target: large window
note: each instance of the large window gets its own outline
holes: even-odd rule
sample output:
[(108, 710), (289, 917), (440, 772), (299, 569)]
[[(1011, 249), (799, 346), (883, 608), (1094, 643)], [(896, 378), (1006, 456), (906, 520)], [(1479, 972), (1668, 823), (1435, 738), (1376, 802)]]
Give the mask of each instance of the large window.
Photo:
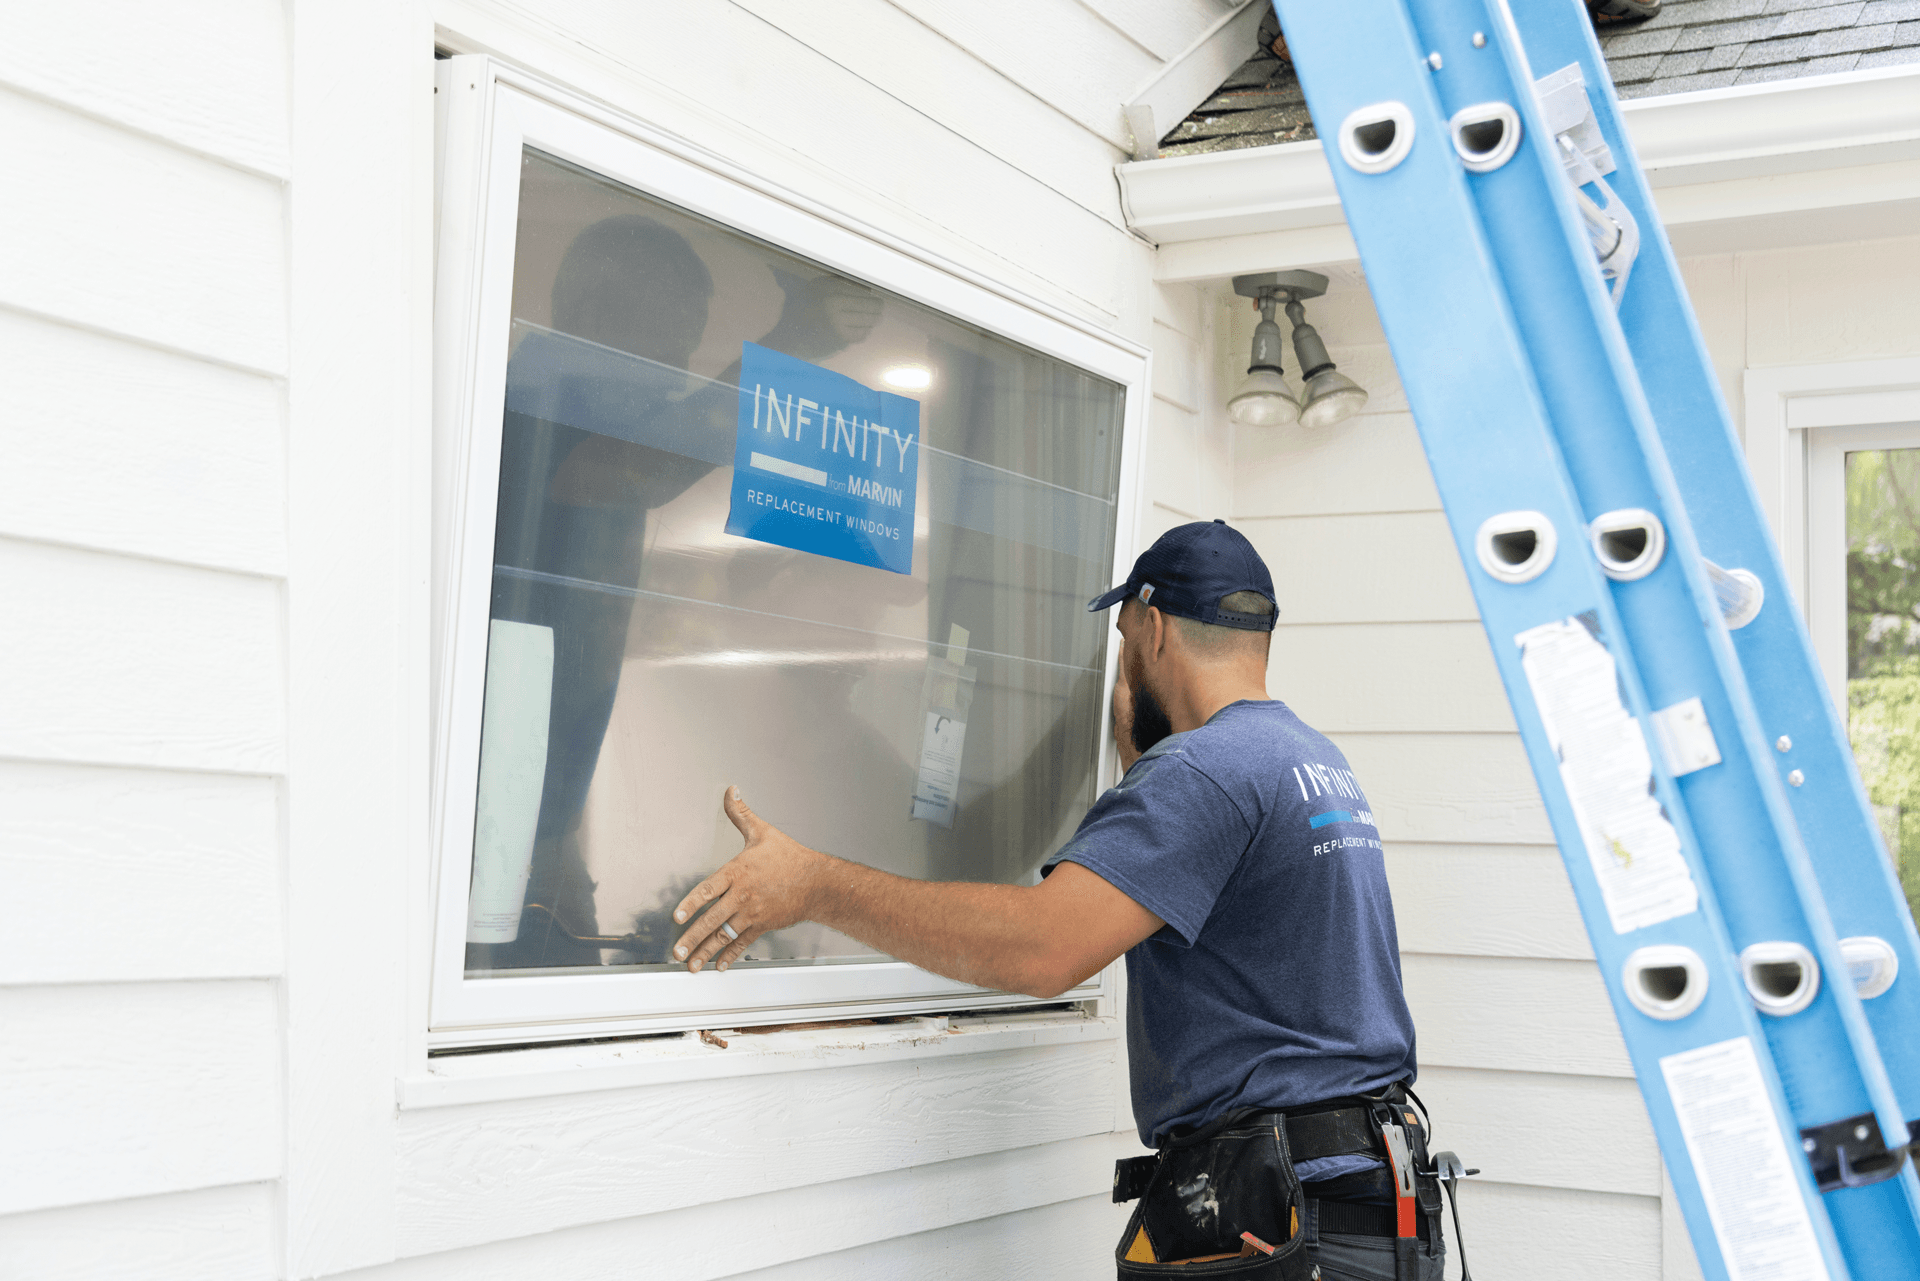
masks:
[(733, 782), (763, 815), (811, 845), (911, 876), (1020, 883), (1067, 837), (1101, 785), (1109, 621), (1084, 605), (1110, 582), (1120, 528), (1123, 440), (1139, 355), (577, 113), (489, 79), (483, 58), (450, 67), (439, 316), (444, 610), (434, 1027), (442, 1040), (496, 1040), (990, 1004), (1010, 999), (937, 979), (813, 924), (768, 935), (730, 973), (690, 976), (668, 962), (671, 905), (740, 847), (719, 806)]

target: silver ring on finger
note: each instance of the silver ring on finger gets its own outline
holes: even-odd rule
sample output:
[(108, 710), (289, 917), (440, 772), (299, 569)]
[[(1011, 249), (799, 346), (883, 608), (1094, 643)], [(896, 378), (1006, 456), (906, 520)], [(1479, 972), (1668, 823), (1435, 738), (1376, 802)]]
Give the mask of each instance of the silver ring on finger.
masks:
[(732, 926), (730, 922), (723, 922), (718, 929), (726, 936), (729, 942), (737, 941), (739, 937), (739, 932)]

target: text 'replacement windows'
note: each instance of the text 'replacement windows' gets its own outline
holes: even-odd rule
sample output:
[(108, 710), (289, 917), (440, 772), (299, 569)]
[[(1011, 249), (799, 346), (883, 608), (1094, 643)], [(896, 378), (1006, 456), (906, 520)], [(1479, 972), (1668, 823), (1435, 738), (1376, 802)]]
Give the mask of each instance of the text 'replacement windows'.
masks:
[[(812, 846), (913, 877), (1028, 883), (1094, 798), (1107, 620), (1084, 606), (1111, 582), (1124, 388), (529, 148), (522, 156), (466, 954), (469, 978), (668, 968), (674, 903), (742, 844), (720, 809), (723, 788), (735, 783), (763, 817)], [(743, 965), (792, 966), (873, 961), (870, 949), (814, 923), (764, 936)]]

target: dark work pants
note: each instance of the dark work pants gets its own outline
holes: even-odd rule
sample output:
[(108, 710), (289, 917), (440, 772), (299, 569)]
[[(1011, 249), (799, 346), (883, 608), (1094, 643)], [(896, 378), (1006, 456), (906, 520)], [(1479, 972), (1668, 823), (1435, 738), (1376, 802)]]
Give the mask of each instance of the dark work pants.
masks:
[[(1329, 1233), (1321, 1234), (1318, 1230), (1317, 1202), (1310, 1200), (1304, 1228), (1308, 1235), (1307, 1255), (1320, 1267), (1323, 1281), (1397, 1281), (1394, 1239), (1367, 1235)], [(1436, 1241), (1430, 1246), (1422, 1245), (1417, 1281), (1443, 1281), (1445, 1250), (1444, 1241)]]

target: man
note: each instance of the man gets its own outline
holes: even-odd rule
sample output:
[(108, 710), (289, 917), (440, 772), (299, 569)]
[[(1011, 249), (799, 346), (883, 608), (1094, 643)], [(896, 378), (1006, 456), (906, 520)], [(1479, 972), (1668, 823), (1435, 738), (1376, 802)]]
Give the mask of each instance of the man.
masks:
[[(1293, 1202), (1288, 1158), (1269, 1151), (1283, 1111), (1293, 1168), (1305, 1186), (1303, 1254), (1329, 1278), (1440, 1278), (1438, 1191), (1397, 1203), (1388, 1131), (1416, 1149), (1409, 1163), (1424, 1167), (1424, 1134), (1403, 1098), (1415, 1072), (1414, 1029), (1402, 994), (1394, 920), (1372, 811), (1339, 750), (1266, 693), (1267, 650), (1276, 617), (1270, 573), (1246, 538), (1219, 521), (1174, 528), (1138, 559), (1127, 582), (1089, 604), (1096, 611), (1117, 604), (1122, 647), (1114, 716), (1126, 777), (1097, 801), (1038, 886), (932, 883), (898, 877), (808, 849), (755, 815), (732, 788), (725, 804), (747, 847), (680, 902), (675, 921), (695, 919), (674, 952), (693, 969), (729, 967), (764, 931), (814, 918), (923, 969), (982, 986), (1054, 998), (1125, 953), (1133, 1104), (1142, 1141), (1161, 1148), (1160, 1166), (1122, 1246), (1123, 1260), (1169, 1263), (1241, 1245), (1231, 1211), (1269, 1245), (1300, 1235), (1274, 1208)], [(1244, 1187), (1212, 1187), (1213, 1209), (1175, 1205), (1173, 1168)]]

